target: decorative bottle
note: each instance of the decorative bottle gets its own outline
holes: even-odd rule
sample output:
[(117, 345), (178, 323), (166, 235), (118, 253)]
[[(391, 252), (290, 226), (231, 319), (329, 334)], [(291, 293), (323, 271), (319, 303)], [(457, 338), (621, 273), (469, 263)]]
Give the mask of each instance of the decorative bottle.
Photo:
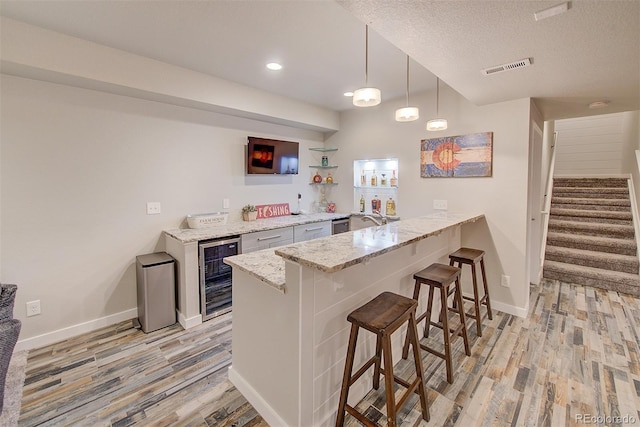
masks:
[(381, 186), (386, 186), (387, 184), (386, 174), (381, 174)]
[(397, 187), (398, 185), (398, 180), (396, 176), (396, 172), (394, 169), (393, 172), (391, 179), (390, 177), (390, 186), (393, 187)]
[(361, 179), (360, 183), (362, 187), (365, 187), (366, 185), (366, 174), (364, 168), (361, 172)]
[(373, 211), (377, 211), (379, 212), (381, 208), (381, 200), (377, 197), (379, 196), (375, 195), (371, 202), (372, 206), (372, 213)]
[(327, 184), (329, 184), (333, 183), (333, 178), (330, 172), (329, 172), (325, 180)]
[(316, 183), (322, 183), (322, 178), (318, 171), (316, 171), (316, 173), (313, 178), (313, 182)]
[(364, 195), (361, 195), (360, 202), (360, 212), (364, 213), (365, 211), (365, 200)]
[(395, 202), (390, 196), (389, 199), (386, 203), (386, 215), (389, 216), (395, 216), (396, 214), (396, 209)]
[(374, 168), (371, 178), (371, 186), (377, 186), (377, 177)]

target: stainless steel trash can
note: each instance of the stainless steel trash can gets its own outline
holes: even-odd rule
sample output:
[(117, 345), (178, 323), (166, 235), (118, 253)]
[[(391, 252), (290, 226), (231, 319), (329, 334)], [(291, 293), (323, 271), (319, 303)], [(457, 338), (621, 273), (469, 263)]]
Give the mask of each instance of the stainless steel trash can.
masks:
[(175, 259), (164, 252), (136, 256), (137, 291), (138, 317), (142, 330), (146, 333), (154, 331), (176, 323), (175, 273)]

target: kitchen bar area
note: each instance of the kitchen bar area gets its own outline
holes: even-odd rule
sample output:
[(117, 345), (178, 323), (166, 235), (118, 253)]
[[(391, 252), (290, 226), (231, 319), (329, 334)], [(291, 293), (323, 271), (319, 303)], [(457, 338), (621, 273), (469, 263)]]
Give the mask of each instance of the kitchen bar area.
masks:
[[(484, 218), (482, 213), (457, 214), (448, 212), (422, 216), (267, 250), (225, 258), (224, 262), (233, 267), (233, 318), (232, 365), (229, 370), (229, 379), (258, 411), (270, 425), (309, 426), (329, 426), (335, 423), (349, 335), (348, 314), (380, 293), (387, 291), (411, 298), (414, 274), (435, 262), (448, 262), (447, 256), (460, 248), (462, 234), (469, 225)], [(375, 352), (374, 335), (368, 334), (360, 340), (355, 358), (358, 366)], [(357, 402), (370, 390), (372, 376), (366, 374), (351, 386), (350, 403)], [(400, 360), (404, 330), (393, 336), (393, 361)], [(420, 307), (423, 312), (425, 301), (420, 300)]]

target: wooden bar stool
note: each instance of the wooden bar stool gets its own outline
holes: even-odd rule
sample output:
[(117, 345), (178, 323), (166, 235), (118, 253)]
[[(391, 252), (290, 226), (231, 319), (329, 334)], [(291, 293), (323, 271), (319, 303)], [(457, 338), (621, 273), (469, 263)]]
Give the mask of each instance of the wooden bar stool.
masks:
[[(415, 282), (413, 297), (418, 302), (421, 285), (425, 284), (429, 286), (429, 293), (426, 312), (416, 317), (416, 324), (425, 319), (424, 337), (429, 337), (430, 326), (434, 326), (443, 330), (444, 344), (444, 354), (424, 344), (420, 344), (421, 348), (445, 360), (446, 366), (447, 382), (453, 383), (451, 344), (458, 336), (462, 336), (466, 355), (471, 355), (470, 351), (465, 316), (462, 301), (462, 295), (459, 278), (461, 272), (460, 268), (435, 263), (413, 275)], [(433, 322), (431, 318), (435, 287), (439, 288), (441, 301), (440, 322)], [(460, 325), (454, 329), (449, 326), (449, 312), (458, 313), (460, 320)], [(404, 345), (402, 357), (406, 359), (408, 355), (409, 336), (406, 336)], [(451, 288), (455, 293), (454, 299), (455, 303), (454, 307), (449, 307), (448, 300)], [(449, 287), (454, 284), (453, 288)]]
[[(480, 307), (483, 303), (486, 307), (487, 315), (490, 320), (493, 319), (488, 287), (485, 273), (484, 258), (484, 251), (468, 248), (462, 248), (449, 255), (451, 267), (457, 262), (457, 267), (462, 269), (462, 265), (466, 264), (471, 266), (471, 271), (473, 282), (473, 287), (474, 297), (463, 296), (463, 299), (474, 302), (474, 313), (466, 313), (467, 316), (475, 319), (478, 338), (482, 336), (482, 317), (480, 314)], [(480, 263), (484, 292), (483, 298), (479, 298), (477, 281), (476, 264)]]
[[(406, 401), (412, 392), (416, 392), (420, 397), (423, 419), (429, 421), (430, 417), (427, 403), (427, 399), (417, 335), (415, 316), (417, 301), (389, 292), (383, 292), (375, 298), (352, 312), (348, 315), (347, 320), (352, 324), (351, 328), (344, 373), (336, 422), (336, 426), (342, 426), (345, 418), (345, 410), (367, 426), (377, 426), (353, 407), (347, 404), (347, 400), (350, 386), (368, 370), (374, 364), (373, 388), (378, 390), (381, 372), (385, 377), (385, 388), (387, 412), (387, 425), (395, 427), (397, 411)], [(411, 383), (397, 377), (393, 372), (391, 341), (391, 334), (407, 322), (409, 340), (413, 346), (416, 372), (416, 379)], [(375, 355), (370, 359), (352, 376), (358, 331), (361, 327), (377, 335)], [(396, 404), (394, 396), (394, 381), (407, 389), (405, 393)], [(381, 359), (385, 361), (381, 367)]]

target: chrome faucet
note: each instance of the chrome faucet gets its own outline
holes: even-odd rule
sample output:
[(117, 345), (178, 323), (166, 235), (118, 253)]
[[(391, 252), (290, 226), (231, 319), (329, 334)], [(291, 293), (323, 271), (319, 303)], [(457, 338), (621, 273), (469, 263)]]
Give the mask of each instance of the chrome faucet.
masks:
[[(374, 224), (378, 226), (389, 223), (387, 217), (382, 214), (379, 210), (373, 210), (371, 215), (367, 215), (363, 216), (362, 219), (364, 221), (370, 221), (374, 223)], [(378, 219), (373, 216), (372, 215), (377, 215), (381, 219)]]

